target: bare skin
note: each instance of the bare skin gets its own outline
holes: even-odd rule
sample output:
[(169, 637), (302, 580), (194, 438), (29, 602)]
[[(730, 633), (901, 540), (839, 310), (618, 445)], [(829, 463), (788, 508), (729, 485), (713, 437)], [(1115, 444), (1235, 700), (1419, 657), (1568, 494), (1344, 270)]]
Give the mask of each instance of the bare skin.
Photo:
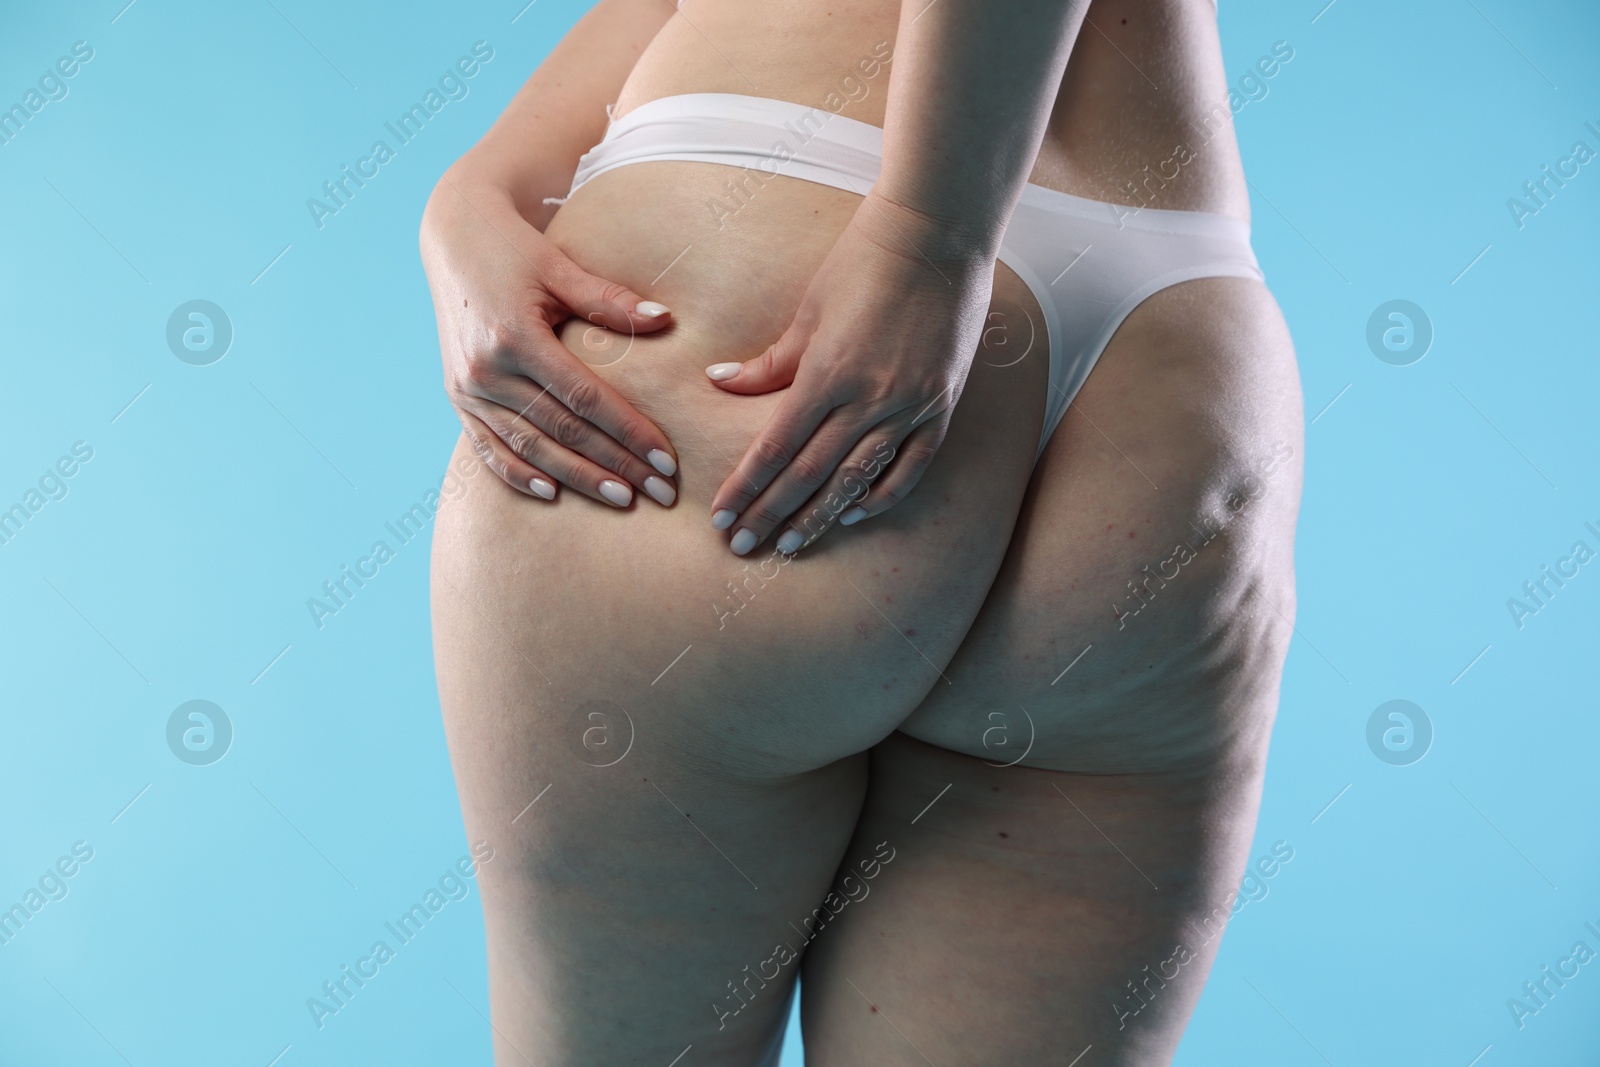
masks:
[[(1301, 478), (1300, 396), (1292, 349), (1276, 305), (1261, 285), (1227, 278), (1183, 283), (1147, 299), (1118, 332), (1035, 468), (1047, 373), (1042, 348), (1019, 361), (987, 334), (940, 451), (913, 495), (783, 563), (766, 545), (740, 560), (705, 523), (713, 495), (780, 399), (727, 395), (705, 381), (704, 366), (757, 353), (787, 327), (803, 289), (860, 202), (852, 193), (776, 178), (719, 228), (707, 208), (733, 172), (713, 165), (651, 162), (601, 175), (557, 212), (546, 234), (581, 266), (673, 308), (671, 328), (636, 338), (569, 321), (561, 339), (671, 438), (679, 462), (677, 506), (618, 509), (575, 493), (545, 504), (481, 472), (438, 515), (432, 606), (441, 700), (468, 833), (498, 850), (482, 874), (498, 1064), (664, 1063), (773, 1064), (793, 978), (805, 968), (804, 1033), (812, 1064), (1066, 1064), (1092, 1043), (1096, 1064), (1168, 1063), (1221, 940), (1195, 932), (1230, 901), (1246, 860), (1293, 606), (1292, 542)], [(1095, 0), (1072, 56), (1033, 182), (1118, 203), (1144, 166), (1165, 159), (1227, 95), (1211, 6), (1204, 0)], [(680, 92), (725, 92), (763, 95), (817, 105), (880, 41), (894, 42), (898, 4), (798, 2), (761, 13), (729, 0), (697, 0), (642, 52), (616, 110)], [(1152, 206), (1246, 215), (1247, 195), (1230, 130), (1221, 131)], [(1041, 320), (1028, 288), (1001, 266), (992, 305), (1004, 321)], [(881, 124), (886, 75), (843, 114)], [(1217, 532), (1175, 573), (1160, 566), (1207, 521)], [(835, 880), (842, 896), (870, 889), (815, 932)], [(1182, 942), (1190, 957), (1148, 984)], [(477, 469), (464, 441), (451, 466)]]

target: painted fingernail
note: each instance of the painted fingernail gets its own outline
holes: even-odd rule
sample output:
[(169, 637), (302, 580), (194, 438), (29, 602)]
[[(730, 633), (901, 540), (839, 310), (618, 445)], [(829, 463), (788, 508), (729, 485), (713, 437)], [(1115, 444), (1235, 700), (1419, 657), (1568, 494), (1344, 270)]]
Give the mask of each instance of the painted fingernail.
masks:
[(652, 319), (668, 313), (670, 309), (661, 303), (646, 300), (636, 305), (635, 313), (643, 317)]
[(737, 513), (729, 509), (719, 509), (714, 514), (712, 518), (712, 525), (715, 530), (724, 530), (730, 527), (737, 517)]
[(645, 479), (643, 487), (647, 494), (659, 503), (665, 506), (671, 505), (675, 501), (676, 493), (672, 485), (660, 477), (650, 476)]
[(798, 531), (790, 530), (780, 536), (776, 544), (777, 549), (786, 555), (795, 553), (802, 545), (804, 538)]
[(651, 465), (662, 474), (669, 477), (675, 474), (677, 470), (677, 464), (671, 455), (660, 449), (651, 449), (647, 454), (647, 458)]
[(529, 482), (529, 488), (536, 495), (547, 500), (554, 499), (555, 491), (554, 485), (542, 478), (534, 477)]
[(608, 479), (600, 482), (598, 488), (601, 495), (607, 500), (618, 506), (626, 506), (631, 502), (632, 492), (629, 487), (617, 481)]
[(747, 529), (740, 529), (731, 540), (730, 547), (734, 554), (742, 556), (747, 553), (754, 547), (758, 540), (757, 535)]
[(743, 364), (735, 362), (713, 364), (705, 369), (707, 374), (713, 381), (724, 381), (729, 380), (736, 376), (742, 368)]
[(849, 526), (859, 521), (867, 516), (868, 512), (862, 507), (856, 506), (848, 509), (840, 515), (838, 522), (842, 525)]

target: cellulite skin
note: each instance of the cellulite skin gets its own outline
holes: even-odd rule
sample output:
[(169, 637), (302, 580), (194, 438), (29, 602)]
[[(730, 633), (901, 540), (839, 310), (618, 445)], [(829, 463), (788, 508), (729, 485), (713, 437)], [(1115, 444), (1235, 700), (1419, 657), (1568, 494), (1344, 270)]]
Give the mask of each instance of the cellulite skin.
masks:
[[(741, 560), (709, 524), (711, 497), (781, 398), (720, 393), (703, 368), (757, 355), (787, 327), (803, 289), (860, 202), (853, 194), (781, 177), (729, 194), (738, 170), (665, 161), (620, 168), (588, 183), (555, 216), (546, 234), (584, 268), (674, 309), (670, 329), (636, 339), (571, 321), (561, 339), (670, 436), (679, 456), (678, 503), (668, 510), (641, 498), (623, 512), (569, 491), (547, 504), (480, 472), (438, 514), (433, 557), (433, 609), (440, 696), (469, 839), (491, 842), (497, 861), (482, 871), (498, 1064), (673, 1063), (774, 1064), (791, 982), (804, 967), (807, 1062), (824, 1065), (1068, 1063), (1091, 1043), (1096, 1064), (1167, 1063), (1204, 982), (1228, 908), (1246, 859), (1293, 608), (1292, 543), (1301, 479), (1300, 393), (1290, 341), (1272, 297), (1260, 284), (1224, 278), (1184, 283), (1152, 296), (1124, 323), (1034, 468), (1047, 384), (1042, 319), (1026, 286), (998, 267), (988, 331), (935, 462), (914, 492), (886, 514), (830, 533), (790, 562), (765, 545)], [(1246, 217), (1247, 196), (1231, 130), (1212, 135), (1172, 181), (1149, 183), (1141, 175), (1227, 113), (1227, 88), (1209, 2), (1095, 2), (1076, 46), (1032, 181), (1082, 197)], [(893, 53), (898, 4), (803, 1), (752, 10), (733, 0), (697, 0), (643, 51), (616, 109), (683, 92), (731, 92), (795, 100), (880, 125), (891, 65), (868, 77), (862, 60)], [(850, 905), (824, 907), (825, 894), (848, 868)], [(862, 862), (894, 853), (863, 883)], [(464, 441), (451, 464), (478, 462)]]

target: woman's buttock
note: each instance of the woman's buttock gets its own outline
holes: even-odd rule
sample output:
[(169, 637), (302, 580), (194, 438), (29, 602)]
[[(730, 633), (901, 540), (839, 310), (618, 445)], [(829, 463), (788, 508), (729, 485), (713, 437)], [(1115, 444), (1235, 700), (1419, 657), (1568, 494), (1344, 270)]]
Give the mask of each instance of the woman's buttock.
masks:
[[(1034, 470), (1047, 389), (1047, 341), (1014, 325), (1043, 321), (1031, 292), (1007, 267), (998, 267), (989, 329), (939, 456), (915, 492), (888, 513), (851, 528), (837, 528), (791, 561), (766, 543), (741, 560), (709, 526), (710, 498), (783, 396), (732, 397), (705, 380), (706, 365), (756, 356), (786, 328), (803, 289), (861, 200), (842, 190), (710, 164), (653, 161), (604, 172), (572, 196), (547, 231), (582, 266), (675, 309), (667, 333), (632, 339), (571, 322), (562, 339), (670, 436), (680, 456), (678, 505), (666, 510), (641, 497), (624, 513), (570, 492), (546, 505), (485, 478), (442, 512), (436, 543), (435, 612), (439, 627), (486, 632), (495, 651), (439, 663), (441, 689), (482, 690), (488, 654), (507, 706), (572, 718), (576, 738), (589, 710), (625, 709), (640, 738), (750, 773), (800, 771), (863, 750), (895, 729), (974, 757), (1062, 769), (1140, 770), (1213, 749), (1219, 735), (1259, 722), (1277, 681), (1273, 659), (1293, 600), (1286, 579), (1299, 479), (1299, 409), (1292, 354), (1272, 300), (1258, 284), (1229, 279), (1190, 282), (1155, 295), (1127, 319)], [(693, 0), (645, 52), (617, 103), (618, 114), (667, 94), (722, 92), (782, 98), (881, 125), (898, 4), (784, 5), (754, 26), (744, 5)], [(1034, 180), (1064, 191), (1108, 197), (1111, 152), (1094, 155), (1092, 103), (1058, 110)], [(1115, 42), (1084, 32), (1066, 83), (1082, 99), (1126, 99), (1142, 90)], [(1219, 137), (1160, 206), (1223, 211), (1232, 139)], [(1168, 112), (1133, 109), (1114, 151), (1138, 155), (1177, 120)], [(1230, 532), (1180, 564), (1175, 549), (1190, 521), (1231, 520)], [(1275, 454), (1271, 496), (1233, 520), (1226, 503)], [(1186, 34), (1206, 32), (1186, 2), (1161, 6)]]
[[(679, 455), (679, 501), (667, 510), (640, 496), (623, 512), (567, 491), (551, 505), (484, 478), (441, 512), (436, 541), (434, 601), (440, 627), (478, 627), (488, 617), (503, 639), (493, 688), (545, 715), (571, 715), (577, 737), (588, 709), (626, 709), (643, 745), (661, 745), (749, 773), (784, 773), (821, 766), (871, 746), (894, 729), (935, 685), (980, 608), (1005, 552), (1031, 469), (1043, 417), (1048, 361), (1043, 349), (1017, 361), (1001, 326), (978, 355), (940, 455), (911, 498), (877, 520), (832, 531), (793, 560), (775, 553), (770, 539), (745, 558), (735, 557), (710, 523), (711, 497), (783, 396), (743, 397), (722, 393), (705, 378), (706, 365), (756, 356), (787, 327), (807, 283), (860, 200), (851, 194), (788, 178), (771, 178), (731, 216), (717, 220), (705, 205), (726, 197), (729, 167), (661, 161), (619, 168), (588, 182), (558, 213), (546, 233), (581, 266), (673, 307), (675, 324), (662, 334), (631, 339), (578, 321), (566, 324), (561, 339), (671, 438)], [(998, 321), (1039, 317), (1023, 283), (1001, 266), (994, 288)], [(482, 656), (456, 662), (446, 655), (439, 664), (442, 690), (481, 688), (486, 678)]]

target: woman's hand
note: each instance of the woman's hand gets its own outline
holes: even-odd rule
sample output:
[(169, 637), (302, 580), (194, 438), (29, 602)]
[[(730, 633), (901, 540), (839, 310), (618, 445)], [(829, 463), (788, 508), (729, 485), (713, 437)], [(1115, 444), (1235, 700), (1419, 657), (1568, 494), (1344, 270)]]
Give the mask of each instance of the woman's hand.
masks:
[(713, 498), (713, 527), (733, 530), (730, 546), (736, 554), (745, 555), (783, 524), (776, 548), (788, 554), (813, 541), (836, 520), (847, 525), (889, 509), (911, 491), (939, 449), (976, 352), (993, 284), (995, 252), (982, 242), (954, 240), (929, 218), (869, 193), (811, 281), (790, 327), (764, 354), (747, 362), (715, 364), (706, 371), (723, 391), (754, 395), (789, 386), (781, 404)]
[(553, 328), (573, 315), (628, 335), (659, 330), (672, 322), (668, 309), (580, 269), (519, 213), (509, 192), (494, 183), (474, 183), (446, 174), (425, 210), (420, 242), (438, 322), (446, 389), (477, 454), (514, 489), (547, 500), (554, 499), (558, 483), (620, 508), (630, 504), (635, 485), (665, 507), (675, 500), (676, 459), (667, 437), (558, 340)]

